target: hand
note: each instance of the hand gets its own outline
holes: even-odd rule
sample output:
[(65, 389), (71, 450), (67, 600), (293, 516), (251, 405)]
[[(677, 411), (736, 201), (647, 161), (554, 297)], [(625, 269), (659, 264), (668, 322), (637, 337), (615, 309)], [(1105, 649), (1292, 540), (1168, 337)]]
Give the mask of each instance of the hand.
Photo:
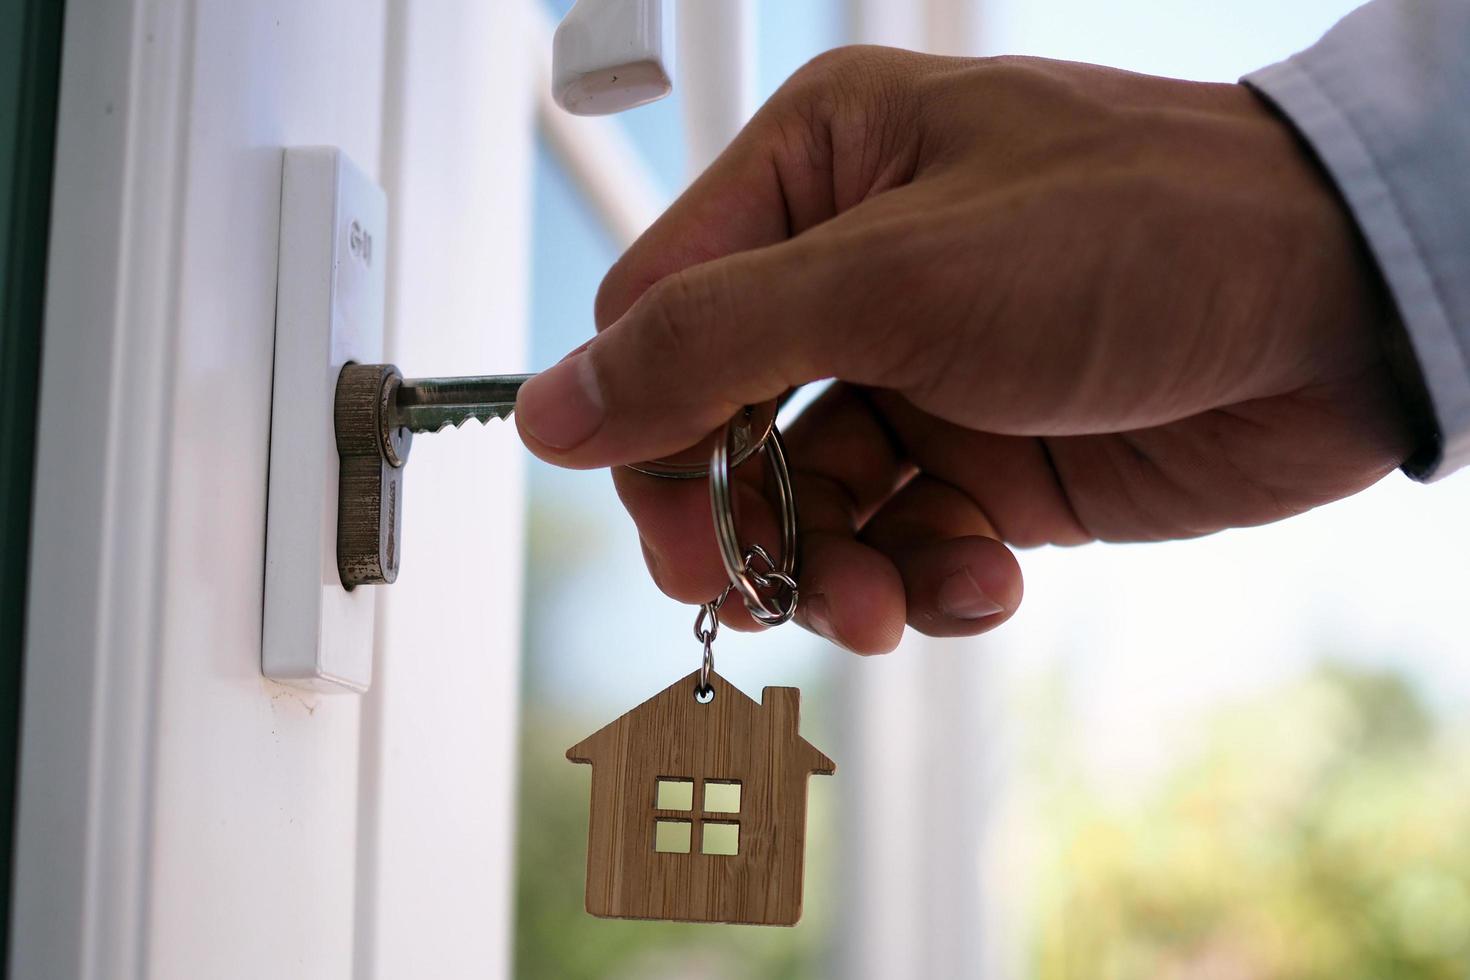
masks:
[[(611, 269), (598, 295), (596, 340), (524, 387), (515, 417), (532, 452), (561, 466), (598, 467), (660, 457), (694, 444), (741, 408), (816, 379), (839, 378), (787, 434), (804, 529), (801, 623), (859, 653), (892, 650), (906, 622), (929, 635), (971, 635), (1000, 624), (1017, 609), (1023, 587), (1011, 546), (1181, 538), (1282, 519), (1371, 485), (1408, 455), (1410, 437), (1377, 343), (1389, 315), (1374, 270), (1333, 190), (1285, 124), (1241, 85), (1185, 83), (1084, 65), (1025, 59), (957, 60), (874, 48), (834, 51), (801, 70), (764, 106), (727, 150)], [(687, 602), (707, 601), (723, 588), (704, 487), (615, 471), (616, 485), (641, 534), (650, 571), (665, 592)], [(743, 466), (741, 532), (773, 545), (771, 512)], [(735, 601), (726, 622), (752, 625)]]

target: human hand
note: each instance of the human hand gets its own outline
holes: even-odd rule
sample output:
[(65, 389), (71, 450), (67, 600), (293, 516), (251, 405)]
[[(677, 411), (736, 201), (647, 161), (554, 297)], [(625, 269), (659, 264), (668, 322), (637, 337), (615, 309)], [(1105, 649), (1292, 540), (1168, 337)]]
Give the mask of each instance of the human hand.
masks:
[[(1281, 519), (1369, 486), (1408, 455), (1410, 435), (1377, 341), (1391, 314), (1345, 209), (1286, 125), (1243, 86), (1181, 82), (1085, 65), (1024, 59), (968, 60), (862, 47), (829, 53), (792, 76), (721, 156), (609, 271), (596, 302), (596, 340), (523, 387), (515, 418), (531, 451), (565, 467), (609, 466), (664, 456), (696, 443), (740, 409), (820, 378), (839, 379), (786, 432), (803, 529), (801, 623), (857, 653), (887, 652), (897, 644), (905, 622), (930, 635), (970, 635), (1000, 624), (1017, 609), (1023, 587), (1011, 546), (1181, 538)], [(724, 588), (703, 482), (662, 481), (619, 468), (613, 473), (659, 587), (680, 601), (704, 602)], [(773, 545), (774, 522), (747, 464), (739, 470), (741, 533)], [(739, 628), (753, 625), (735, 602), (722, 618)]]

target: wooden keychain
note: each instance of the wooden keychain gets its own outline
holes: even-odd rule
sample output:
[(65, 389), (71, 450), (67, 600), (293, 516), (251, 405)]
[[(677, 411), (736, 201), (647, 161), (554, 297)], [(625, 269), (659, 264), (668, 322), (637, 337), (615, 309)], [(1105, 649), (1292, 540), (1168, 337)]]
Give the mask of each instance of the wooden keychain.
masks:
[[(586, 911), (603, 917), (794, 926), (801, 916), (808, 776), (835, 773), (834, 762), (799, 735), (799, 689), (766, 686), (758, 703), (716, 674), (711, 647), (719, 630), (718, 609), (737, 590), (754, 619), (770, 627), (789, 621), (797, 609), (798, 544), (796, 506), (783, 444), (774, 422), (742, 447), (742, 429), (732, 421), (715, 441), (707, 468), (690, 466), (682, 476), (709, 475), (711, 504), (720, 554), (731, 585), (700, 609), (693, 629), (704, 650), (700, 667), (567, 750), (568, 760), (593, 766), (586, 887)], [(729, 492), (732, 440), (737, 462), (759, 447), (770, 461), (781, 512), (781, 559), (778, 565), (757, 543), (741, 551)], [(667, 465), (661, 465), (653, 474), (668, 477)]]

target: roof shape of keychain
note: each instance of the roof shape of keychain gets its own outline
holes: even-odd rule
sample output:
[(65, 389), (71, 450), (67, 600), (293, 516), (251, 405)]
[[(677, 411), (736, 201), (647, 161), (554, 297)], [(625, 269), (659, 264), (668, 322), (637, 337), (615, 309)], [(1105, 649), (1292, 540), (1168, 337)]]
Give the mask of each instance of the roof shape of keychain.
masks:
[(761, 445), (771, 462), (781, 510), (782, 555), (778, 565), (759, 544), (741, 552), (729, 496), (731, 423), (714, 443), (708, 468), (712, 511), (723, 563), (732, 582), (720, 596), (702, 606), (693, 629), (704, 650), (700, 667), (567, 750), (569, 761), (593, 765), (586, 892), (587, 912), (604, 917), (794, 926), (801, 916), (808, 776), (835, 773), (835, 763), (799, 734), (799, 690), (788, 687), (765, 687), (758, 703), (713, 672), (712, 644), (719, 630), (718, 609), (732, 591), (738, 591), (754, 618), (770, 626), (789, 621), (797, 605), (797, 515), (783, 445), (774, 425)]

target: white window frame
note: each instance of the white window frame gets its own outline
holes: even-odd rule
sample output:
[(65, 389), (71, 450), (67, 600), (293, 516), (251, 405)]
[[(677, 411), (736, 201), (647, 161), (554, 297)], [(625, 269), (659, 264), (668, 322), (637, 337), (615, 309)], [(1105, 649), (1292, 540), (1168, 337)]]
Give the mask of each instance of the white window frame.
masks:
[[(390, 202), (388, 351), (407, 371), (517, 370), (523, 367), (530, 175), (534, 134), (529, 16), (521, 4), (379, 0), (267, 6), (186, 0), (70, 0), (66, 13), (40, 395), (9, 970), (14, 977), (277, 976), (358, 977), (509, 975), (519, 639), (523, 447), (505, 428), (446, 434), (417, 445), (405, 495), (405, 564), (400, 582), (380, 593), (374, 691), (368, 697), (311, 695), (261, 678), (250, 607), (262, 585), (261, 556), (241, 528), (263, 530), (275, 263), (269, 208), (254, 208), (245, 227), (213, 222), (235, 194), (268, 203), (274, 152), (287, 143), (338, 143), (387, 189)], [(190, 489), (222, 485), (201, 468), (199, 446), (241, 439), (228, 501), (200, 500)], [(499, 174), (509, 206), (473, 222), (447, 188), (470, 195), (489, 169)], [(433, 118), (445, 92), (495, 109), (452, 133)], [(297, 112), (269, 72), (279, 64), (316, 65)], [(503, 555), (487, 588), (483, 550), (430, 546), (448, 538), (487, 541)], [(230, 551), (207, 554), (209, 520), (232, 529)], [(234, 411), (213, 434), (200, 428)]]

